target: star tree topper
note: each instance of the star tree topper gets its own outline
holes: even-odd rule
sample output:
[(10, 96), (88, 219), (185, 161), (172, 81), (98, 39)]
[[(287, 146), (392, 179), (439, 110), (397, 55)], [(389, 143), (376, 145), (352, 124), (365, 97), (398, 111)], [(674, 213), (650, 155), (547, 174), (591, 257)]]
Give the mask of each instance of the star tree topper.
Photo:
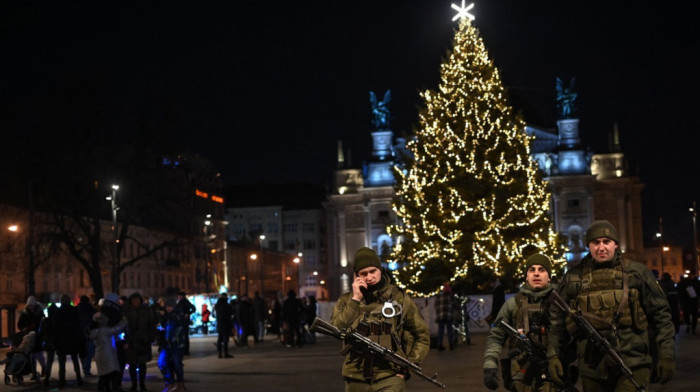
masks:
[(458, 12), (453, 18), (452, 21), (456, 21), (457, 19), (470, 18), (468, 19), (473, 20), (475, 19), (474, 15), (471, 14), (467, 11), (470, 11), (474, 6), (473, 2), (467, 6), (465, 6), (465, 0), (462, 0), (462, 4), (461, 7), (456, 5), (455, 3), (451, 4), (451, 7)]

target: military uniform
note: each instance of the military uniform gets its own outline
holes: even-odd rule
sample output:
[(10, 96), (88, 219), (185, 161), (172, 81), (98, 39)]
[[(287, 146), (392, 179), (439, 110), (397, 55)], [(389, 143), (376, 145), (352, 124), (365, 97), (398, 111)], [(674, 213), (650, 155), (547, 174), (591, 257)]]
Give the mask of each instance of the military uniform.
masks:
[[(389, 276), (384, 274), (378, 288), (370, 293), (366, 293), (364, 298), (359, 302), (352, 299), (352, 291), (341, 295), (334, 309), (330, 322), (340, 329), (357, 329), (361, 322), (370, 324), (369, 338), (383, 346), (389, 348), (415, 363), (419, 364), (427, 355), (430, 345), (429, 329), (413, 300), (389, 282)], [(347, 355), (342, 370), (342, 374), (346, 381), (346, 391), (367, 391), (382, 390), (401, 391), (404, 387), (404, 379), (395, 376), (402, 371), (394, 364), (380, 358), (370, 358), (351, 350)]]
[[(550, 284), (538, 290), (526, 284), (521, 287), (519, 293), (507, 300), (498, 313), (496, 321), (502, 320), (515, 328), (522, 331), (529, 339), (545, 351), (547, 346), (547, 337), (549, 309), (548, 297), (555, 286)], [(524, 352), (508, 358), (501, 364), (510, 368), (502, 371), (510, 373), (510, 380), (504, 380), (506, 388), (514, 391), (523, 392), (538, 391), (542, 392), (558, 390), (552, 383), (541, 378), (541, 372), (534, 374), (528, 373), (528, 368), (532, 365)], [(504, 346), (508, 343), (509, 355), (516, 347), (516, 343), (498, 323), (491, 329), (487, 339), (484, 357), (484, 369), (498, 369), (498, 359)]]
[[(589, 253), (580, 263), (565, 274), (559, 286), (559, 293), (573, 310), (581, 310), (583, 315), (614, 347), (634, 374), (634, 378), (642, 385), (648, 384), (652, 361), (650, 344), (657, 344), (660, 359), (674, 360), (674, 327), (671, 321), (670, 309), (663, 292), (649, 270), (641, 263), (626, 259), (616, 249), (614, 260), (607, 262), (596, 262)], [(548, 348), (548, 357), (560, 356), (563, 346), (571, 335), (575, 340), (580, 374), (583, 379), (584, 390), (630, 390), (631, 385), (619, 371), (610, 368), (597, 349), (587, 348), (588, 341), (581, 331), (577, 330), (572, 320), (557, 308), (553, 306), (550, 310), (551, 327)], [(655, 342), (649, 342), (649, 329), (656, 331)]]

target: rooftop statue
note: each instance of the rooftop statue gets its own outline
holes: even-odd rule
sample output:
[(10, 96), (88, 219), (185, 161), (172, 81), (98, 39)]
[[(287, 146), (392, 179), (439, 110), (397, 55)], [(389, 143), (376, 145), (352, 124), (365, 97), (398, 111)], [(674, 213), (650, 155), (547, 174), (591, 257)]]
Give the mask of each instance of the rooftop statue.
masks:
[(390, 125), (390, 112), (388, 108), (388, 105), (391, 99), (391, 95), (390, 90), (387, 90), (384, 96), (383, 101), (378, 101), (376, 96), (374, 92), (370, 91), (370, 100), (372, 107), (372, 111), (374, 115), (374, 119), (372, 122), (378, 130), (381, 129), (388, 129)]
[(557, 107), (559, 110), (559, 118), (563, 119), (572, 117), (576, 111), (574, 104), (575, 99), (577, 98), (577, 94), (574, 92), (575, 78), (572, 78), (569, 84), (568, 88), (564, 88), (561, 78), (556, 77), (557, 103)]

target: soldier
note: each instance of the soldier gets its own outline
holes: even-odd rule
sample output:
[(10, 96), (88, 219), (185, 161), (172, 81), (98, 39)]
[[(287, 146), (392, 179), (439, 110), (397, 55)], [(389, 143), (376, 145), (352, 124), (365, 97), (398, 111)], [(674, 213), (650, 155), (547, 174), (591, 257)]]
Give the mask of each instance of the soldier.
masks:
[[(495, 391), (498, 387), (498, 359), (504, 346), (508, 343), (509, 351), (509, 356), (502, 362), (505, 387), (510, 390), (519, 392), (542, 391), (554, 391), (559, 389), (548, 380), (541, 377), (546, 369), (542, 369), (545, 365), (535, 363), (536, 358), (529, 358), (527, 353), (517, 350), (515, 338), (509, 337), (503, 326), (498, 323), (502, 320), (520, 332), (541, 349), (543, 359), (547, 344), (547, 337), (549, 305), (548, 298), (555, 286), (551, 284), (551, 260), (546, 256), (538, 253), (526, 258), (526, 282), (520, 289), (518, 294), (508, 299), (500, 309), (496, 317), (496, 322), (490, 331), (487, 341), (484, 356), (484, 383), (487, 388)], [(537, 365), (540, 369), (534, 370)]]
[[(637, 383), (645, 387), (649, 383), (652, 364), (650, 343), (658, 346), (659, 359), (655, 369), (662, 384), (668, 382), (675, 372), (674, 351), (674, 330), (669, 307), (664, 294), (651, 273), (643, 264), (625, 258), (620, 251), (617, 231), (609, 221), (594, 221), (586, 232), (586, 238), (589, 254), (577, 265), (571, 268), (564, 276), (557, 291), (573, 310), (578, 310), (612, 346), (622, 358)], [(636, 386), (620, 371), (620, 366), (614, 366), (602, 358), (601, 350), (590, 343), (586, 337), (557, 306), (550, 307), (550, 330), (548, 346), (549, 373), (553, 380), (560, 381), (563, 374), (563, 367), (560, 359), (563, 347), (570, 337), (574, 340), (579, 360), (578, 367), (584, 391), (634, 391)], [(655, 341), (649, 342), (649, 330), (655, 331)]]
[[(427, 355), (430, 344), (430, 337), (428, 327), (412, 299), (390, 283), (390, 277), (382, 271), (380, 259), (375, 251), (364, 246), (355, 253), (353, 268), (355, 277), (352, 286), (352, 291), (341, 295), (334, 309), (330, 322), (340, 329), (356, 329), (361, 325), (369, 325), (368, 335), (370, 339), (398, 353), (412, 362), (419, 364)], [(368, 357), (351, 350), (347, 355), (342, 372), (345, 382), (345, 392), (366, 391), (403, 391), (405, 387), (405, 374), (393, 364), (380, 358)]]

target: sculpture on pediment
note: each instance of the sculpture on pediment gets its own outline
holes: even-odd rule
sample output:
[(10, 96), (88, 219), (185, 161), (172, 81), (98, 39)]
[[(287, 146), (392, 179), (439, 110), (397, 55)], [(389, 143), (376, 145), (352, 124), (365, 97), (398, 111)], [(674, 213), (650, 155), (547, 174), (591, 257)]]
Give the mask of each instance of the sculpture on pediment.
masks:
[(559, 119), (571, 118), (574, 114), (576, 110), (574, 102), (577, 97), (577, 93), (574, 92), (575, 78), (572, 78), (570, 82), (568, 87), (564, 88), (561, 78), (556, 77), (557, 103), (557, 107), (559, 110)]
[(374, 117), (372, 123), (375, 125), (376, 129), (388, 129), (390, 126), (390, 112), (388, 108), (388, 105), (391, 99), (391, 95), (390, 90), (387, 90), (384, 96), (382, 101), (378, 101), (377, 97), (374, 92), (370, 91), (370, 101), (372, 106), (372, 110)]

